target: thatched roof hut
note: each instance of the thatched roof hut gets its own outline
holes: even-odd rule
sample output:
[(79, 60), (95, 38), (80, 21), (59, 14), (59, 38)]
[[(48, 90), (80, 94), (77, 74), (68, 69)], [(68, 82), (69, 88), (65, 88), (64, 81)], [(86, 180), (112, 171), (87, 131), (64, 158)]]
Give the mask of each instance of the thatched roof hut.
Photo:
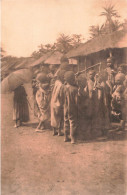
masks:
[[(57, 69), (61, 63), (61, 58), (63, 55), (64, 54), (58, 51), (56, 51), (53, 53), (52, 54), (48, 59), (44, 61), (44, 63), (50, 65), (51, 64), (56, 65)], [(76, 71), (77, 71), (77, 60), (76, 60), (72, 58), (70, 59), (69, 60), (69, 65), (71, 70)]]
[(56, 51), (50, 55), (44, 62), (46, 64), (52, 64), (56, 65), (60, 64), (61, 57), (64, 55), (58, 51)]
[(112, 33), (111, 34), (101, 35), (90, 40), (85, 43), (81, 44), (78, 48), (71, 50), (67, 55), (69, 58), (81, 56), (86, 56), (90, 54), (98, 52), (102, 50), (105, 50), (111, 48), (111, 49), (116, 48), (127, 48), (127, 31), (120, 30)]
[(48, 57), (50, 57), (51, 56), (53, 52), (49, 52), (45, 54), (38, 59), (33, 61), (34, 62), (29, 65), (29, 66), (33, 67), (44, 63), (44, 61), (48, 59)]
[[(54, 51), (56, 52), (52, 53), (50, 57), (48, 57), (48, 59), (43, 62), (46, 64), (51, 64), (58, 65), (62, 62), (60, 61), (62, 56), (63, 56), (63, 53), (62, 53), (58, 51)], [(77, 65), (77, 61), (75, 59), (71, 58), (70, 60), (69, 58), (69, 64), (72, 65)]]
[(86, 68), (97, 63), (101, 62), (102, 66), (100, 67), (104, 68), (106, 65), (106, 61), (107, 57), (111, 56), (111, 55), (115, 57), (115, 65), (117, 68), (119, 64), (123, 63), (127, 64), (127, 31), (125, 30), (119, 30), (121, 31), (117, 31), (110, 34), (101, 35), (90, 40), (85, 43), (81, 44), (80, 46), (75, 49), (72, 49), (72, 50), (68, 52), (67, 57), (70, 58), (74, 58), (78, 60), (78, 69), (81, 70)]

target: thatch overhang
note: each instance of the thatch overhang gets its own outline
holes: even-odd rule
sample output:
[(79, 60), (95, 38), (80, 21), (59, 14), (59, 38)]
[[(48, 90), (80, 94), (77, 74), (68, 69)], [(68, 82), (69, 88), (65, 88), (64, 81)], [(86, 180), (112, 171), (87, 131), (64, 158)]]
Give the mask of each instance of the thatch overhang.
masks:
[[(46, 61), (44, 61), (45, 64), (49, 64), (60, 65), (61, 63), (61, 58), (64, 54), (58, 51), (56, 51), (53, 53), (52, 54)], [(70, 59), (69, 60), (69, 64), (72, 65), (77, 65), (77, 60), (76, 60), (72, 58)]]
[(33, 67), (41, 64), (45, 62), (44, 61), (48, 59), (48, 57), (50, 57), (51, 56), (53, 52), (49, 52), (45, 54), (38, 59), (33, 61), (33, 62), (28, 65), (31, 67)]
[(127, 48), (127, 31), (125, 30), (122, 30), (111, 33), (112, 34), (101, 35), (90, 40), (85, 43), (82, 44), (78, 47), (68, 52), (67, 57), (70, 58), (75, 58), (89, 55), (90, 54), (99, 52), (103, 50), (111, 49), (116, 48)]
[(50, 55), (44, 62), (46, 64), (52, 64), (57, 65), (61, 63), (60, 61), (62, 56), (64, 55), (58, 51), (56, 51)]

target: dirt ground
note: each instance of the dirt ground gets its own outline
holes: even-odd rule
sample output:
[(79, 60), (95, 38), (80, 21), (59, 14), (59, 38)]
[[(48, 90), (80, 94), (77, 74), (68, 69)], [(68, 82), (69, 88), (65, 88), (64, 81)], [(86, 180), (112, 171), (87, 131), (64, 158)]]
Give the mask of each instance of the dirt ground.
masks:
[(12, 101), (10, 96), (4, 95), (2, 98), (2, 111), (1, 115), (2, 119), (2, 125), (1, 138), (2, 150), (1, 154), (2, 158), (2, 195), (12, 195), (10, 194), (18, 195), (109, 195), (124, 195), (127, 193), (126, 186), (126, 175), (127, 171), (126, 156), (126, 133), (118, 134), (112, 132), (106, 141), (99, 141), (95, 140), (91, 141), (81, 141), (79, 140), (77, 144), (73, 145), (70, 143), (64, 143), (63, 137), (52, 137), (52, 130), (46, 130), (42, 133), (38, 133), (34, 132), (36, 124), (27, 124), (27, 125), (17, 129), (13, 127), (12, 114)]

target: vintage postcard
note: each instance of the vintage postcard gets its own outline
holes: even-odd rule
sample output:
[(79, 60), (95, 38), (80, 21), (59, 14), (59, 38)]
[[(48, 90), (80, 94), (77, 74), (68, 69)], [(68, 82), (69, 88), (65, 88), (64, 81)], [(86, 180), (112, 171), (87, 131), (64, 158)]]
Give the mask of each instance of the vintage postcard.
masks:
[(115, 195), (127, 195), (127, 0), (14, 0), (1, 0), (1, 48), (0, 52), (1, 56), (1, 152), (1, 194), (4, 195)]

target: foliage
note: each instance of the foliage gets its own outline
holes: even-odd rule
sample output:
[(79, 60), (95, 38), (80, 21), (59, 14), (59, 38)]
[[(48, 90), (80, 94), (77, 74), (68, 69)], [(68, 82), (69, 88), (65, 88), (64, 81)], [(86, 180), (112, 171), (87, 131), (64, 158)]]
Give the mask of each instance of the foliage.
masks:
[(104, 24), (104, 29), (106, 33), (110, 33), (114, 31), (119, 30), (120, 26), (121, 26), (119, 20), (117, 19), (121, 17), (119, 16), (117, 11), (118, 10), (116, 10), (114, 5), (110, 5), (103, 7), (104, 12), (103, 10), (100, 15), (100, 16), (104, 16), (106, 19), (105, 23)]
[(103, 23), (100, 27), (99, 25), (94, 26), (90, 26), (89, 30), (91, 37), (92, 38), (93, 38), (100, 35), (110, 33), (114, 31), (116, 31), (122, 28), (123, 26), (122, 22), (121, 24), (118, 18), (120, 18), (120, 17), (116, 9), (115, 10), (115, 6), (110, 4), (110, 5), (103, 7), (103, 11), (101, 12), (100, 16), (104, 16), (106, 19), (104, 23), (104, 25)]
[(93, 38), (102, 34), (103, 34), (104, 29), (104, 25), (101, 26), (97, 25), (95, 26), (90, 26), (89, 30), (91, 37), (89, 38)]
[(127, 31), (127, 19), (125, 19), (122, 25), (123, 29), (123, 30)]
[(82, 43), (83, 43), (85, 39), (84, 39), (83, 35), (79, 34), (72, 34), (72, 45), (75, 49), (77, 47)]
[[(84, 38), (81, 34), (77, 34), (67, 35), (63, 33), (61, 33), (53, 44), (41, 44), (38, 46), (38, 50), (34, 51), (31, 55), (32, 58), (38, 59), (42, 56), (49, 52), (54, 51), (58, 51), (64, 54), (65, 54), (70, 50), (77, 47), (84, 42)], [(90, 38), (92, 38), (105, 34), (110, 33), (117, 30), (122, 29), (127, 30), (127, 20), (125, 20), (122, 24), (119, 20), (120, 17), (116, 9), (115, 10), (115, 6), (110, 4), (110, 5), (103, 7), (103, 11), (100, 14), (101, 17), (105, 17), (105, 21), (104, 24), (100, 25), (93, 25), (89, 27)], [(18, 58), (13, 56), (6, 56), (5, 53), (6, 53), (2, 47), (1, 50), (1, 67), (7, 66), (9, 71), (10, 69), (14, 68), (13, 67), (21, 63), (25, 58), (21, 57), (22, 58)]]
[(104, 10), (105, 11), (101, 12), (100, 16), (105, 16), (108, 21), (112, 20), (112, 17), (119, 18), (120, 16), (118, 14), (117, 10), (115, 10), (115, 6), (110, 4), (107, 6), (103, 7)]
[(60, 51), (62, 53), (67, 53), (72, 47), (72, 43), (71, 45), (72, 40), (71, 36), (67, 35), (66, 35), (62, 33), (63, 34), (60, 34), (56, 41), (56, 50)]
[(42, 56), (48, 52), (53, 51), (58, 51), (62, 53), (66, 54), (70, 49), (75, 48), (81, 44), (84, 40), (83, 36), (80, 34), (73, 34), (69, 36), (70, 35), (66, 35), (63, 33), (61, 33), (54, 44), (48, 44), (44, 45), (42, 44), (37, 48), (39, 48), (38, 51), (34, 51), (31, 56), (37, 59)]

